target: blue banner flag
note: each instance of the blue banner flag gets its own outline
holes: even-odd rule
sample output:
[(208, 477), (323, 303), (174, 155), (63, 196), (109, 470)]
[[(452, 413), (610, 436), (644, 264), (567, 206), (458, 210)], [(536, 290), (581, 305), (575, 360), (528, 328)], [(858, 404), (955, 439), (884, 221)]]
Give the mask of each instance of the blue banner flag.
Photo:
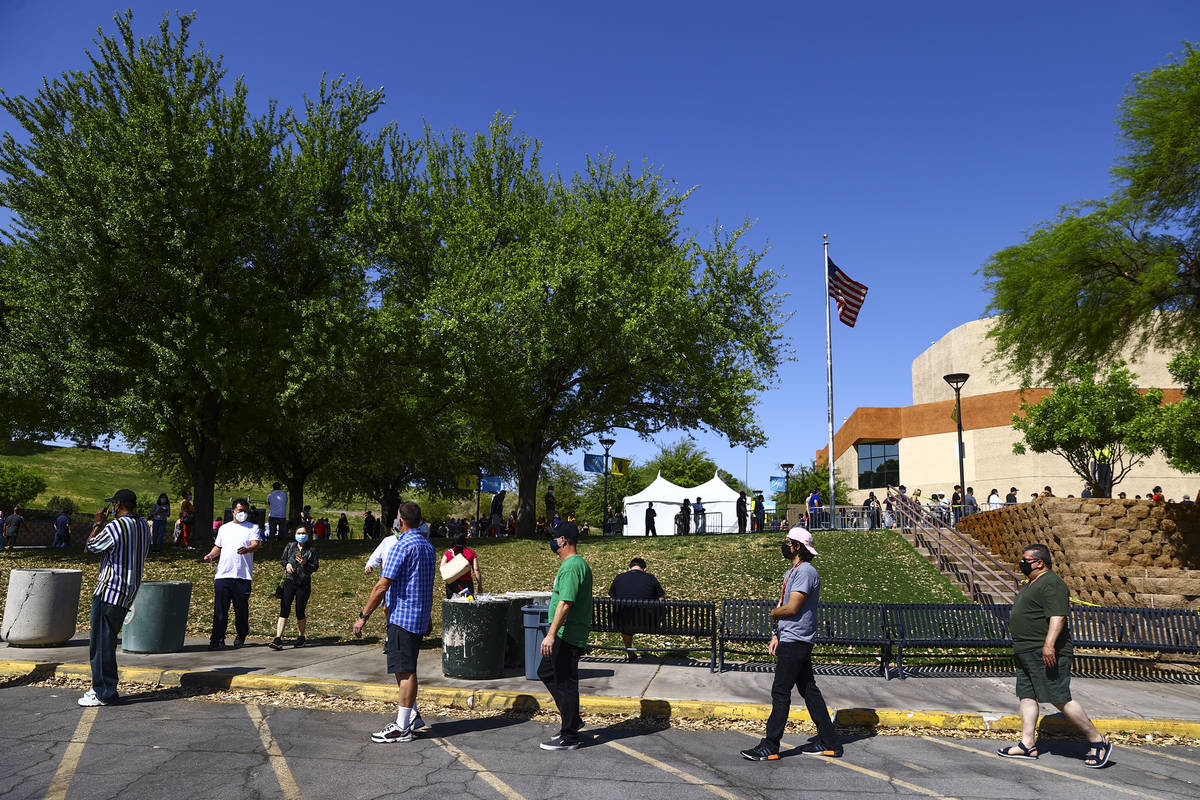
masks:
[(585, 472), (604, 473), (604, 455), (584, 454), (584, 468)]
[(503, 483), (501, 477), (489, 476), (484, 476), (480, 478), (480, 491), (487, 493), (497, 493), (502, 490)]
[(769, 478), (770, 492), (785, 492), (787, 488), (786, 485), (786, 478), (781, 476), (773, 476)]

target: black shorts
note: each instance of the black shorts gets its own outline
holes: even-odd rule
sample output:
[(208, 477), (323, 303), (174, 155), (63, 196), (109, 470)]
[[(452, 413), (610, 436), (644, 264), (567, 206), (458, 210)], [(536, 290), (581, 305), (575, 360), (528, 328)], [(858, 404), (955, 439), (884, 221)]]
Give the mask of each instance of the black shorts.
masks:
[(384, 651), (387, 658), (387, 670), (390, 674), (407, 673), (416, 673), (418, 656), (423, 639), (423, 635), (414, 634), (403, 628), (389, 623), (387, 627), (387, 638)]

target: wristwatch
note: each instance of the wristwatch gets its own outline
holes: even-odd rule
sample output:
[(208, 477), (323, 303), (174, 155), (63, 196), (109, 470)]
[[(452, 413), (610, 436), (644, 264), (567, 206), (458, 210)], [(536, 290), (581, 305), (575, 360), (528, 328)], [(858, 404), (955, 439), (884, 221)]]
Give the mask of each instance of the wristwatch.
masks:
[(369, 620), (369, 615), (364, 615), (364, 614), (360, 612), (358, 616), (360, 620), (365, 621)]

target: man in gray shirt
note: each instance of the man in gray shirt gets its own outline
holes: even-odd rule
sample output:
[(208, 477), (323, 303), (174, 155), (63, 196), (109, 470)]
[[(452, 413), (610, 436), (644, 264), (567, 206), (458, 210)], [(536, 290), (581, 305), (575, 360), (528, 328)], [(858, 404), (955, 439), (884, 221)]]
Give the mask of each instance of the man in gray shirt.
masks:
[(819, 576), (811, 561), (817, 554), (810, 531), (796, 526), (790, 530), (781, 546), (781, 554), (793, 565), (785, 575), (779, 605), (770, 611), (771, 619), (776, 622), (776, 630), (768, 646), (768, 652), (778, 658), (771, 692), (772, 711), (767, 722), (765, 735), (758, 745), (740, 752), (745, 759), (760, 761), (779, 759), (778, 750), (790, 710), (792, 687), (796, 688), (804, 699), (809, 714), (817, 728), (817, 739), (799, 748), (803, 754), (841, 757), (842, 748), (822, 695), (816, 684), (812, 666), (811, 655), (816, 634), (820, 586)]

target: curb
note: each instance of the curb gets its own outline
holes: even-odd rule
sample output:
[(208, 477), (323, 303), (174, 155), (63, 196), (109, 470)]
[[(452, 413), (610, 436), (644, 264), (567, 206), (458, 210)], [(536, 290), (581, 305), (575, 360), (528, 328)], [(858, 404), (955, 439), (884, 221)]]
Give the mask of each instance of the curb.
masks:
[[(167, 670), (119, 666), (119, 680), (171, 688), (207, 688), (310, 693), (339, 698), (395, 702), (396, 688), (385, 684), (339, 680), (209, 671)], [(766, 721), (772, 708), (767, 704), (595, 696), (580, 696), (580, 707), (585, 712), (669, 720), (674, 718), (701, 721), (737, 720)], [(875, 729), (912, 728), (958, 731), (989, 731), (1020, 732), (1019, 715), (890, 709), (842, 708), (833, 712), (834, 723), (842, 727)], [(417, 697), (427, 703), (474, 711), (513, 711), (528, 713), (554, 708), (553, 699), (546, 693), (423, 686)], [(1174, 736), (1200, 739), (1200, 721), (1173, 719), (1093, 718), (1093, 723), (1103, 731), (1142, 735)], [(0, 660), (0, 676), (12, 679), (61, 677), (90, 678), (90, 664)], [(1044, 730), (1069, 731), (1074, 727), (1060, 715), (1042, 716), (1039, 727)], [(806, 710), (793, 708), (790, 721), (812, 722)]]

